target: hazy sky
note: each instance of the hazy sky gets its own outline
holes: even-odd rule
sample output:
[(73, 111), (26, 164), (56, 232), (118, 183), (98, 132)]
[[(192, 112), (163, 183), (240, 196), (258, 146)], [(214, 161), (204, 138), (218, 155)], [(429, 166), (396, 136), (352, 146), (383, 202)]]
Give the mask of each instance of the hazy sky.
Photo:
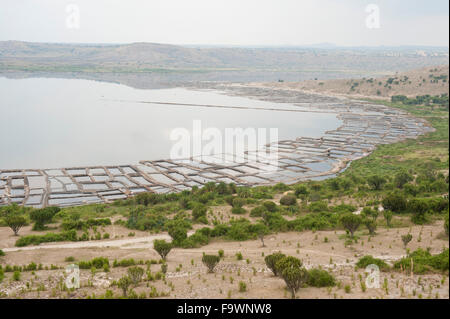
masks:
[[(425, 45), (448, 46), (449, 30), (449, 0), (229, 0), (50, 0), (1, 0), (0, 9), (0, 40), (17, 40), (43, 42), (127, 43), (132, 42), (150, 42), (182, 44), (255, 45), (303, 45), (327, 42), (339, 45)], [(377, 28), (376, 11), (366, 12), (366, 6), (373, 3), (379, 7), (379, 28)], [(372, 28), (367, 27), (366, 19)]]

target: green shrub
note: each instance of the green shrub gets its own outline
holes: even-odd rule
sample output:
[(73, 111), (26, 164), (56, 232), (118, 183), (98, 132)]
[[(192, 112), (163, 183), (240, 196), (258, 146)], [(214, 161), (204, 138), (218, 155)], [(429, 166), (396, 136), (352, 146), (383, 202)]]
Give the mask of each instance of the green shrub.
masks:
[(283, 192), (289, 190), (289, 186), (285, 185), (287, 184), (282, 183), (278, 183), (272, 187), (276, 191)]
[(220, 257), (216, 255), (208, 255), (204, 254), (202, 258), (202, 261), (204, 265), (208, 268), (208, 272), (211, 273), (213, 273), (216, 266), (220, 261)]
[(257, 206), (251, 210), (250, 215), (252, 217), (259, 217), (263, 216), (264, 213), (268, 211), (265, 207), (266, 206)]
[(367, 182), (372, 189), (375, 190), (381, 190), (383, 185), (387, 182), (385, 178), (378, 175), (373, 175), (368, 177)]
[(355, 206), (346, 204), (343, 204), (335, 206), (329, 208), (332, 212), (339, 213), (351, 213), (356, 211), (357, 209)]
[(296, 196), (292, 195), (293, 194), (289, 194), (284, 196), (280, 199), (280, 204), (283, 205), (288, 206), (292, 206), (297, 204), (297, 200)]
[(374, 264), (378, 266), (381, 271), (386, 271), (390, 268), (388, 264), (386, 264), (383, 260), (375, 258), (369, 255), (363, 256), (365, 257), (360, 258), (356, 264), (356, 267), (359, 268), (364, 268), (364, 269), (369, 265)]
[(328, 205), (326, 201), (318, 201), (311, 203), (308, 207), (309, 211), (314, 212), (325, 212), (329, 210)]
[(233, 206), (233, 200), (237, 197), (230, 195), (224, 197), (225, 202), (231, 206)]
[(297, 231), (312, 230), (321, 230), (332, 229), (336, 227), (339, 223), (339, 215), (334, 213), (324, 212), (319, 213), (309, 214), (299, 217), (296, 219), (288, 222), (289, 229)]
[(391, 193), (386, 196), (382, 201), (382, 205), (385, 210), (389, 210), (395, 213), (402, 213), (406, 210), (407, 206), (407, 201), (404, 196), (399, 193), (395, 192), (397, 193)]
[(143, 274), (144, 274), (144, 269), (140, 267), (130, 267), (132, 268), (128, 268), (127, 272), (132, 284), (136, 286), (141, 282)]
[(201, 218), (206, 218), (207, 209), (204, 205), (200, 204), (197, 204), (194, 208), (192, 212), (192, 215), (194, 220), (198, 220)]
[(413, 261), (413, 269), (414, 273), (419, 274), (423, 274), (423, 273), (440, 271), (443, 272), (449, 270), (449, 250), (448, 248), (444, 250), (440, 254), (432, 255), (427, 251), (420, 248), (415, 251), (407, 256), (398, 261), (393, 264), (395, 269), (411, 270), (411, 258)]
[(276, 232), (280, 232), (289, 230), (289, 222), (279, 213), (267, 212), (269, 213), (264, 214), (263, 217), (265, 223), (269, 228), (272, 231)]
[(18, 247), (22, 247), (30, 245), (39, 245), (40, 243), (49, 242), (73, 241), (78, 241), (77, 235), (75, 230), (69, 230), (71, 231), (66, 231), (59, 233), (48, 233), (44, 235), (32, 235), (24, 236), (18, 239), (15, 244)]
[(230, 228), (228, 225), (222, 224), (217, 224), (212, 230), (210, 236), (213, 237), (219, 237), (226, 236)]
[(336, 281), (332, 274), (325, 270), (315, 268), (308, 271), (308, 278), (307, 283), (309, 286), (316, 287), (330, 287), (335, 286), (336, 282)]
[(79, 220), (69, 219), (71, 218), (64, 220), (61, 224), (62, 229), (66, 231), (71, 230), (76, 230), (87, 229), (91, 228), (95, 226), (107, 226), (112, 224), (110, 218), (96, 219), (91, 218), (87, 220)]
[(153, 210), (144, 210), (140, 208), (137, 208), (130, 211), (128, 219), (126, 223), (126, 227), (133, 229), (137, 229), (143, 231), (149, 230), (152, 231), (161, 231), (165, 228), (168, 221), (167, 217), (161, 212), (157, 212)]
[(13, 279), (15, 281), (20, 281), (21, 277), (21, 275), (20, 271), (16, 270), (17, 271), (14, 271), (12, 280)]
[(118, 280), (117, 285), (121, 290), (122, 288), (123, 296), (126, 297), (127, 295), (128, 289), (129, 287), (132, 283), (131, 279), (127, 276), (123, 276)]
[(233, 207), (231, 211), (233, 215), (234, 214), (239, 215), (246, 214), (246, 210), (244, 208), (240, 207)]
[(164, 264), (161, 264), (161, 272), (162, 274), (166, 274), (168, 269), (168, 265), (166, 263), (162, 263)]
[(226, 238), (233, 240), (239, 241), (243, 241), (255, 238), (258, 234), (252, 233), (252, 225), (249, 220), (243, 219), (238, 219), (240, 220), (231, 221), (228, 229), (226, 233)]
[(150, 205), (155, 205), (164, 201), (164, 199), (163, 195), (152, 193), (140, 193), (134, 197), (136, 204), (141, 205), (147, 206)]
[(409, 233), (405, 235), (402, 235), (401, 237), (402, 241), (405, 249), (406, 249), (407, 245), (412, 239), (412, 235)]
[(265, 201), (264, 203), (263, 201), (263, 206), (268, 210), (266, 211), (272, 212), (276, 212), (278, 209), (278, 207), (274, 202), (270, 201)]
[(114, 259), (113, 266), (114, 267), (126, 267), (133, 266), (139, 264), (132, 258), (128, 259), (123, 259), (119, 261), (115, 260)]
[(93, 267), (96, 269), (102, 269), (106, 266), (109, 267), (109, 262), (108, 258), (100, 257), (96, 257), (89, 261), (82, 261), (78, 262), (78, 265), (80, 269), (90, 269)]
[(201, 230), (206, 229), (210, 229), (208, 228), (203, 228), (198, 230), (192, 235), (181, 243), (179, 246), (183, 248), (194, 248), (206, 245), (209, 243), (209, 236), (203, 231)]
[(246, 202), (243, 198), (235, 197), (232, 202), (233, 209), (234, 208), (240, 208), (244, 206)]

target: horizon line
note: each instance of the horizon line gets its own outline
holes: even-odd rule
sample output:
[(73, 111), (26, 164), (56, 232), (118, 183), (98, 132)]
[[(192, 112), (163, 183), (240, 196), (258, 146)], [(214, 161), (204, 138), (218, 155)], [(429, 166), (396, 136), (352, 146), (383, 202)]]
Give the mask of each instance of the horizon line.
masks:
[(145, 41), (121, 42), (64, 42), (42, 41), (33, 41), (15, 40), (9, 39), (11, 40), (0, 40), (0, 42), (17, 42), (28, 43), (51, 44), (83, 45), (122, 45), (145, 44), (149, 44), (168, 45), (185, 47), (226, 48), (304, 48), (328, 49), (351, 48), (430, 48), (449, 49), (449, 45), (435, 45), (413, 44), (390, 45), (386, 44), (374, 45), (341, 45), (327, 42), (312, 44), (206, 44), (202, 43), (192, 44), (168, 43)]

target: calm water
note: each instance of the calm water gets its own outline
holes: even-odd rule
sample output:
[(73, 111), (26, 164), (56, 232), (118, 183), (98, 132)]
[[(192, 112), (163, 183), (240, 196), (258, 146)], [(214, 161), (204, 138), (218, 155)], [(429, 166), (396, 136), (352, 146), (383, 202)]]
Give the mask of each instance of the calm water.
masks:
[[(223, 133), (225, 128), (278, 128), (279, 139), (293, 139), (300, 136), (319, 137), (326, 131), (337, 128), (341, 123), (334, 114), (327, 114), (271, 111), (262, 108), (293, 109), (297, 107), (287, 104), (280, 104), (223, 95), (216, 92), (192, 91), (184, 89), (140, 90), (122, 85), (84, 80), (35, 78), (31, 79), (12, 79), (0, 78), (0, 169), (35, 168), (49, 168), (96, 165), (134, 164), (141, 160), (169, 159), (170, 150), (174, 143), (170, 139), (170, 132), (176, 128), (185, 128), (192, 131), (193, 120), (201, 120), (203, 128), (216, 127)], [(207, 108), (192, 106), (182, 106), (140, 103), (134, 101), (145, 101), (232, 106), (259, 108), (259, 110), (247, 109)]]

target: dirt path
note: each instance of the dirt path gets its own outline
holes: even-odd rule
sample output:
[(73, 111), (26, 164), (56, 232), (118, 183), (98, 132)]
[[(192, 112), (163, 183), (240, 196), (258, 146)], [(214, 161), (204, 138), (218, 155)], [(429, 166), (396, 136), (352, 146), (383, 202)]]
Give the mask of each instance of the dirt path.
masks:
[(57, 244), (46, 244), (37, 246), (23, 247), (17, 247), (7, 248), (1, 249), (5, 252), (48, 249), (63, 249), (86, 248), (101, 247), (105, 248), (112, 247), (118, 247), (123, 249), (142, 248), (149, 248), (153, 247), (153, 241), (159, 239), (171, 240), (170, 236), (166, 234), (157, 234), (159, 235), (154, 235), (143, 237), (125, 239), (121, 239), (104, 241), (96, 241), (76, 242)]

